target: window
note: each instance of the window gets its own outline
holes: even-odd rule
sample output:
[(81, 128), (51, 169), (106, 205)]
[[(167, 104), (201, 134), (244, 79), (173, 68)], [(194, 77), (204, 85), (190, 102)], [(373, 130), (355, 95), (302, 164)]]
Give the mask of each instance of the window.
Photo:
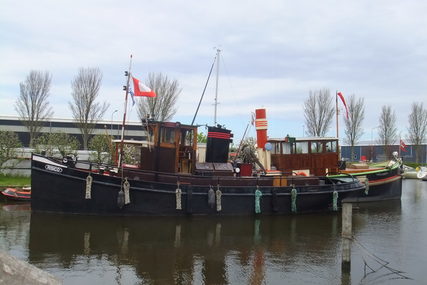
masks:
[(192, 146), (193, 144), (193, 130), (189, 129), (191, 130), (181, 130), (181, 143), (179, 143), (183, 146)]
[(308, 153), (308, 142), (297, 142), (295, 147), (295, 153), (301, 153), (305, 154)]
[(323, 143), (321, 142), (312, 142), (310, 143), (311, 145), (311, 153), (322, 153), (323, 151)]
[(291, 145), (293, 144), (284, 142), (282, 144), (282, 150), (283, 154), (291, 154)]
[(166, 127), (162, 127), (161, 130), (161, 142), (164, 143), (169, 143), (174, 144), (175, 142), (175, 129), (173, 128)]
[(326, 147), (326, 152), (337, 152), (337, 142), (335, 141), (329, 141), (331, 142), (327, 142)]

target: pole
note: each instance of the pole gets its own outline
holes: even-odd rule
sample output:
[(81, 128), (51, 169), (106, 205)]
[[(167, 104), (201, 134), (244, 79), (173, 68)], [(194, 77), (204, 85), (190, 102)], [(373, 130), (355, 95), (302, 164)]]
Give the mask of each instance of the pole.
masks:
[(338, 91), (336, 91), (336, 130), (337, 144), (337, 148), (338, 160), (341, 160), (341, 155), (339, 144), (339, 127), (338, 122), (339, 118), (338, 103), (338, 94), (337, 96)]
[(221, 50), (219, 49), (217, 49), (217, 58), (216, 75), (216, 86), (215, 99), (214, 106), (215, 104), (214, 113), (214, 126), (218, 125), (217, 124), (217, 114), (218, 96), (218, 90), (219, 72), (219, 58)]
[(130, 78), (131, 74), (130, 75), (131, 69), (132, 59), (132, 55), (130, 55), (130, 59), (129, 68), (127, 74), (126, 73), (124, 74), (128, 76), (127, 81), (127, 83), (125, 89), (125, 97), (124, 110), (122, 126), (121, 139), (120, 149), (118, 163), (118, 164), (119, 169), (122, 164), (122, 162), (124, 143), (124, 131), (126, 119), (127, 105), (127, 104), (129, 89)]
[(117, 112), (118, 112), (117, 108), (116, 110), (114, 110), (111, 116), (111, 134), (110, 134), (113, 138), (113, 115)]
[(192, 121), (191, 125), (193, 125), (196, 118), (202, 101), (208, 84), (212, 71), (216, 61), (217, 55), (216, 53), (213, 63), (212, 61), (212, 63), (208, 76), (208, 77), (205, 84), (201, 97), (199, 101), (199, 103), (194, 116)]
[(352, 203), (342, 203), (342, 268), (344, 272), (346, 271), (350, 272), (351, 260), (351, 250), (352, 228)]

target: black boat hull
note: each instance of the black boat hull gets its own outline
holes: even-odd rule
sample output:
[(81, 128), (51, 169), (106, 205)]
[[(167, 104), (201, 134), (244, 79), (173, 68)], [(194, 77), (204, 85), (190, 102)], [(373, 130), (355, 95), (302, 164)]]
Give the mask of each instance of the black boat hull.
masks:
[[(208, 204), (208, 196), (209, 186), (197, 186), (186, 184), (180, 184), (181, 195), (177, 195), (176, 191), (177, 185), (172, 183), (163, 183), (129, 179), (130, 187), (129, 193), (130, 203), (124, 206), (118, 202), (119, 193), (123, 187), (123, 180), (119, 177), (91, 173), (93, 180), (90, 189), (90, 199), (85, 199), (86, 191), (86, 178), (89, 172), (56, 163), (44, 158), (35, 161), (33, 155), (32, 166), (32, 197), (31, 204), (33, 212), (56, 212), (82, 214), (109, 215), (189, 215), (252, 215), (256, 213), (265, 214), (280, 214), (303, 213), (323, 211), (330, 211), (339, 207), (342, 199), (359, 197), (364, 195), (365, 186), (356, 179), (350, 182), (342, 182), (330, 184), (311, 186), (296, 186), (297, 194), (292, 194), (292, 187), (288, 187), (224, 186), (219, 183), (220, 197), (215, 196), (215, 203)], [(255, 193), (258, 188), (263, 195), (259, 198), (259, 204)], [(217, 191), (217, 185), (212, 190)], [(181, 203), (181, 209), (176, 206)]]

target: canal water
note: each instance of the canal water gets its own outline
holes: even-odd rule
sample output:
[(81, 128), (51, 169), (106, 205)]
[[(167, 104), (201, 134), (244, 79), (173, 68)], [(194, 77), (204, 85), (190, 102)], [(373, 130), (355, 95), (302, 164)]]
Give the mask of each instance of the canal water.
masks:
[(0, 250), (5, 251), (42, 269), (63, 280), (64, 284), (268, 284), (427, 284), (427, 182), (415, 180), (404, 180), (402, 200), (355, 205), (353, 212), (353, 233), (351, 269), (349, 273), (341, 268), (341, 215), (336, 213), (273, 217), (188, 217), (184, 218), (166, 217), (103, 217), (48, 214), (31, 214), (30, 205), (0, 201)]

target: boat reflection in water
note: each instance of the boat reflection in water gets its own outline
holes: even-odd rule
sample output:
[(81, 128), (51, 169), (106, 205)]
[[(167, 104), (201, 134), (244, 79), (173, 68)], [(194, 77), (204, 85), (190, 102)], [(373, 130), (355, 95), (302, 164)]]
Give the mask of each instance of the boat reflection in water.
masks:
[[(29, 262), (42, 268), (47, 264), (51, 273), (70, 282), (75, 275), (87, 281), (95, 277), (93, 262), (105, 269), (100, 272), (114, 271), (110, 276), (125, 282), (159, 282), (163, 284), (201, 283), (210, 284), (245, 283), (280, 282), (284, 276), (291, 282), (306, 278), (312, 281), (314, 273), (327, 280), (340, 278), (337, 262), (340, 250), (340, 216), (332, 214), (252, 218), (250, 217), (211, 218), (207, 217), (174, 218), (168, 217), (107, 217), (56, 215), (33, 213), (31, 219), (29, 250)], [(308, 264), (313, 272), (308, 275), (301, 274), (301, 264)], [(60, 270), (72, 270), (74, 275), (70, 276)], [(119, 269), (125, 267), (128, 274), (120, 273)], [(268, 277), (265, 273), (268, 265)]]

